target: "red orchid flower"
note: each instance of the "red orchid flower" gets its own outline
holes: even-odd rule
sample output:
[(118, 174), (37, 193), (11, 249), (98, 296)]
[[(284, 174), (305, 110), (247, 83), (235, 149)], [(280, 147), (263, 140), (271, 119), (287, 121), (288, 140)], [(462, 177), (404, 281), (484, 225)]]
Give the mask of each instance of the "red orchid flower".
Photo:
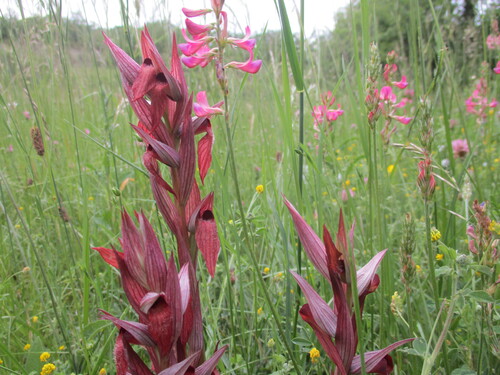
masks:
[[(289, 201), (285, 199), (285, 204), (290, 212), (300, 239), (309, 258), (315, 267), (330, 282), (334, 298), (334, 308), (329, 306), (306, 280), (296, 273), (291, 271), (305, 296), (308, 302), (300, 310), (301, 318), (312, 327), (319, 342), (336, 367), (332, 374), (337, 375), (359, 374), (361, 370), (361, 361), (360, 356), (355, 354), (358, 341), (356, 321), (353, 312), (352, 302), (348, 302), (346, 294), (350, 287), (350, 272), (356, 271), (350, 269), (346, 260), (353, 247), (353, 225), (347, 237), (341, 210), (337, 235), (337, 243), (334, 243), (328, 230), (324, 226), (322, 242)], [(376, 290), (381, 279), (375, 273), (387, 249), (376, 254), (369, 263), (356, 272), (359, 304), (362, 312), (366, 296)], [(389, 353), (398, 347), (415, 339), (411, 338), (394, 343), (383, 349), (364, 353), (365, 368), (368, 373), (391, 374), (393, 367), (393, 363)]]

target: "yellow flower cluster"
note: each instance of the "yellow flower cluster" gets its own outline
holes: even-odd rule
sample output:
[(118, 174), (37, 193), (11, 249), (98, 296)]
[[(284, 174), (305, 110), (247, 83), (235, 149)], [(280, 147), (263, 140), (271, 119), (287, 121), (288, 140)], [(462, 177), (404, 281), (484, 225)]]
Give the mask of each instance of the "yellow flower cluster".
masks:
[(257, 185), (255, 189), (257, 193), (261, 194), (262, 193), (264, 192), (264, 187), (261, 183), (260, 185)]
[(23, 349), (24, 351), (28, 351), (31, 347), (31, 345), (30, 344), (26, 344)]
[(46, 352), (42, 352), (44, 353), (41, 353), (40, 358), (39, 356), (40, 360), (40, 361), (45, 362), (50, 358), (50, 353)]
[(257, 311), (257, 314), (260, 315), (263, 313), (263, 308), (261, 307), (259, 307)]
[(48, 375), (52, 373), (56, 368), (56, 366), (55, 365), (51, 363), (48, 363), (44, 365), (41, 372), (40, 371), (40, 375)]
[(392, 164), (388, 166), (387, 169), (388, 174), (391, 174), (394, 170), (395, 166), (394, 168), (394, 164), (393, 166)]
[(101, 368), (99, 372), (99, 375), (106, 375), (107, 373), (106, 369), (105, 368)]
[(444, 257), (444, 255), (442, 254), (437, 254), (436, 257), (435, 257), (437, 261), (441, 261)]
[(489, 225), (488, 228), (489, 231), (498, 234), (496, 235), (500, 235), (500, 223), (498, 223), (494, 220), (492, 220)]
[(314, 347), (309, 351), (309, 355), (311, 359), (312, 364), (313, 363), (316, 363), (320, 357), (320, 351)]
[(431, 241), (434, 242), (438, 241), (441, 237), (441, 232), (435, 228), (432, 228), (431, 231)]

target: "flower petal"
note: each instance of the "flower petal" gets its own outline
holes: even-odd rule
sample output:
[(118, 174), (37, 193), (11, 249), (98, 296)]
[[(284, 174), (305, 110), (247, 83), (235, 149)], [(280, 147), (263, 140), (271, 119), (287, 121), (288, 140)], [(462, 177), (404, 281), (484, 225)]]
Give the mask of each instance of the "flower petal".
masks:
[(309, 258), (317, 270), (328, 280), (330, 280), (327, 265), (326, 252), (325, 247), (322, 241), (300, 215), (293, 205), (284, 196), (284, 202), (289, 210), (291, 215), (300, 240)]
[(310, 285), (306, 280), (290, 269), (290, 272), (299, 285), (307, 300), (313, 318), (320, 329), (331, 337), (335, 337), (337, 322), (337, 317), (333, 310)]
[[(392, 360), (388, 354), (395, 349), (400, 346), (415, 340), (415, 338), (411, 338), (409, 339), (405, 339), (392, 344), (383, 349), (364, 353), (365, 366), (367, 373), (388, 374), (392, 373)], [(360, 356), (355, 356), (351, 364), (350, 373), (354, 375), (361, 373), (361, 363)], [(385, 363), (381, 363), (382, 361), (386, 361)], [(386, 358), (387, 355), (390, 358)]]

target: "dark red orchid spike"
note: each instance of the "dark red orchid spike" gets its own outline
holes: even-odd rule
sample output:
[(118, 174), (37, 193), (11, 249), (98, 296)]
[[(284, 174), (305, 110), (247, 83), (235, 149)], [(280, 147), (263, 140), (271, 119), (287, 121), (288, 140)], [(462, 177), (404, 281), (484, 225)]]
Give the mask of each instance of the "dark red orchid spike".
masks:
[[(339, 223), (336, 244), (332, 239), (330, 233), (324, 225), (323, 230), (324, 244), (286, 198), (285, 203), (291, 214), (300, 239), (309, 258), (318, 271), (331, 283), (334, 302), (333, 308), (326, 303), (306, 280), (293, 271), (290, 271), (298, 283), (308, 302), (300, 310), (300, 314), (303, 320), (311, 326), (324, 350), (335, 365), (334, 375), (342, 375), (359, 374), (361, 368), (360, 357), (355, 355), (358, 342), (357, 328), (355, 319), (353, 301), (347, 299), (346, 293), (351, 288), (346, 257), (353, 258), (353, 226), (349, 234), (349, 243), (347, 239), (342, 211), (339, 216)], [(376, 271), (387, 250), (383, 250), (373, 257), (368, 264), (361, 268), (357, 273), (358, 298), (362, 314), (365, 297), (376, 290), (380, 281)], [(390, 374), (393, 368), (392, 359), (388, 354), (394, 349), (415, 339), (406, 339), (392, 344), (381, 350), (364, 353), (366, 373)], [(352, 271), (355, 271), (355, 265), (351, 264)]]
[[(205, 260), (209, 274), (214, 277), (220, 244), (213, 212), (213, 196), (212, 192), (202, 201), (195, 175), (197, 156), (202, 184), (211, 163), (213, 138), (209, 117), (193, 117), (193, 99), (188, 90), (174, 36), (170, 71), (166, 66), (146, 27), (141, 33), (142, 62), (140, 66), (104, 34), (105, 42), (110, 49), (120, 71), (124, 91), (139, 121), (133, 128), (142, 139), (146, 147), (143, 157), (143, 162), (149, 174), (152, 191), (159, 210), (176, 240), (179, 273), (173, 257), (167, 262), (151, 225), (144, 214), (135, 214), (139, 223), (138, 229), (133, 220), (125, 211), (122, 215), (122, 235), (120, 241), (123, 252), (104, 248), (95, 248), (105, 261), (120, 271), (124, 291), (134, 311), (138, 314), (140, 323), (124, 322), (105, 314), (104, 318), (112, 321), (121, 329), (115, 347), (117, 374), (206, 375), (216, 375), (215, 366), (227, 347), (217, 350), (209, 360), (204, 361), (204, 348), (202, 311), (196, 274), (198, 249)], [(131, 345), (142, 345), (149, 355), (150, 363), (146, 364), (136, 353)], [(206, 133), (196, 145), (195, 134)], [(162, 169), (160, 163), (167, 167)]]

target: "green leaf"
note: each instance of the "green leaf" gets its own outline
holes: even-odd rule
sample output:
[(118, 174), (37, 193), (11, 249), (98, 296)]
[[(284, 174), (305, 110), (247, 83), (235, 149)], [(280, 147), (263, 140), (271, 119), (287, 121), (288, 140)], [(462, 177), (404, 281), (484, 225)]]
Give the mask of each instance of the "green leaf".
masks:
[(295, 43), (285, 5), (284, 0), (277, 0), (282, 27), (282, 31), (289, 60), (293, 75), (296, 87), (299, 92), (304, 90), (304, 86), (302, 72), (300, 67), (299, 60), (297, 54)]
[(495, 303), (495, 301), (489, 294), (484, 291), (474, 291), (470, 293), (469, 292), (469, 296), (476, 300), (477, 302), (488, 303)]
[(459, 368), (452, 371), (451, 375), (475, 375), (478, 374), (474, 371), (468, 368)]
[(435, 273), (436, 277), (445, 276), (451, 275), (451, 274), (453, 270), (451, 267), (447, 266), (443, 266), (436, 269)]

